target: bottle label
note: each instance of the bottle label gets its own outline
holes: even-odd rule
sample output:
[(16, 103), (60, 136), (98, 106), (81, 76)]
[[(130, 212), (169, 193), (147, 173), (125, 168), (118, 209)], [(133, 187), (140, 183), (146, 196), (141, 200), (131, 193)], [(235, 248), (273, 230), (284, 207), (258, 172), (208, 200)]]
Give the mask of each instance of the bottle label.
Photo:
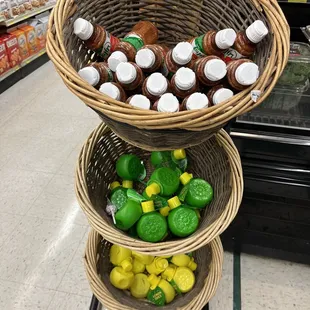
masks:
[(170, 80), (173, 76), (173, 73), (171, 72), (169, 72), (169, 70), (165, 62), (164, 62), (162, 66), (161, 72), (166, 78)]
[(113, 82), (113, 78), (114, 80), (112, 69), (111, 71), (108, 67), (107, 69), (108, 77), (108, 82)]
[(109, 57), (111, 49), (111, 43), (110, 34), (106, 31), (105, 30), (106, 34), (106, 39), (102, 47), (101, 53), (100, 53), (103, 58), (106, 59)]
[(158, 306), (164, 306), (165, 304), (165, 296), (164, 292), (161, 288), (157, 287), (153, 290), (150, 290), (147, 296), (147, 299), (152, 303)]
[(141, 49), (144, 45), (144, 44), (143, 40), (139, 37), (135, 35), (131, 35), (127, 36), (121, 41), (126, 42), (127, 42), (131, 44), (136, 50), (137, 51)]
[(180, 201), (183, 202), (184, 202), (189, 190), (190, 184), (191, 183), (189, 183), (185, 185), (182, 189), (179, 195), (178, 196)]
[(191, 42), (193, 47), (193, 51), (195, 55), (199, 57), (203, 57), (207, 56), (204, 51), (203, 46), (203, 41), (204, 35), (201, 36), (196, 38)]
[(170, 280), (170, 283), (175, 290), (178, 295), (179, 293), (179, 295), (183, 293), (181, 291), (173, 279), (171, 282)]
[(239, 52), (232, 48), (229, 48), (224, 54), (222, 58), (225, 62), (226, 63), (228, 63), (232, 61), (237, 59), (246, 58), (246, 57), (239, 53)]

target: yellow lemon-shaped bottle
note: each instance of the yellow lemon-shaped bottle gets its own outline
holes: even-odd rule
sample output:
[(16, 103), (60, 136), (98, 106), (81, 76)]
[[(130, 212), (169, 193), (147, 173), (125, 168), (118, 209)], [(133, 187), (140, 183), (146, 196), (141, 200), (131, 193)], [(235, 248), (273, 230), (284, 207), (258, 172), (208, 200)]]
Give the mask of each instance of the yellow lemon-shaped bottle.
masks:
[(149, 274), (159, 275), (161, 273), (169, 266), (168, 260), (164, 258), (158, 257), (156, 257), (152, 263), (148, 265), (146, 265), (146, 269)]
[(130, 288), (131, 295), (134, 297), (139, 299), (146, 298), (148, 293), (150, 289), (150, 283), (149, 283), (147, 275), (141, 273), (135, 275), (134, 278), (133, 282)]
[(133, 282), (134, 278), (134, 273), (125, 271), (122, 267), (117, 267), (113, 268), (110, 274), (110, 281), (112, 285), (119, 289), (120, 289), (124, 290), (129, 289)]
[(194, 271), (197, 269), (197, 265), (194, 260), (195, 259), (185, 254), (181, 254), (179, 255), (174, 255), (171, 260), (171, 262), (175, 265), (179, 267), (187, 267)]
[(132, 272), (135, 274), (143, 273), (145, 270), (145, 265), (142, 263), (136, 258), (134, 258), (132, 263), (133, 269), (132, 267)]
[(132, 257), (133, 257), (138, 260), (145, 265), (148, 265), (152, 263), (154, 259), (154, 256), (147, 255), (143, 254), (133, 251), (132, 252)]
[(132, 256), (132, 251), (128, 249), (121, 247), (117, 245), (112, 245), (111, 249), (110, 250), (110, 261), (113, 265), (122, 267), (124, 270), (128, 272), (132, 270), (132, 259), (131, 254)]

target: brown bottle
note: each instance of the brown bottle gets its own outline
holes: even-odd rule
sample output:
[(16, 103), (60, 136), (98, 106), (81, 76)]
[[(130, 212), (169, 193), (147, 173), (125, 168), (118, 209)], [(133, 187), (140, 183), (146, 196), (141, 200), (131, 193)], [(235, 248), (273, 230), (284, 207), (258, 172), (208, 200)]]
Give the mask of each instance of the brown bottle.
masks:
[(85, 45), (91, 50), (95, 52), (104, 59), (107, 59), (110, 55), (115, 49), (116, 45), (119, 43), (119, 39), (115, 37), (105, 30), (102, 26), (94, 25), (86, 20), (79, 17), (74, 23), (74, 32), (80, 39), (84, 41)]
[(205, 94), (196, 92), (188, 96), (184, 99), (182, 103), (181, 108), (182, 111), (187, 110), (191, 111), (194, 110), (203, 109), (208, 107), (209, 106), (209, 102), (208, 98)]
[(192, 63), (193, 49), (192, 45), (188, 42), (180, 42), (182, 43), (178, 43), (174, 49), (169, 51), (166, 55), (164, 64), (162, 70), (163, 75), (170, 79), (172, 78), (173, 74), (175, 74), (179, 68), (184, 67), (191, 67)]
[(126, 102), (130, 104), (131, 106), (142, 109), (149, 110), (150, 110), (151, 106), (151, 102), (150, 101), (146, 96), (138, 94), (137, 94), (128, 98)]
[(78, 73), (82, 79), (83, 79), (91, 85), (97, 88), (104, 83), (113, 81), (113, 73), (109, 68), (106, 62), (93, 62), (95, 63), (91, 63), (87, 66), (81, 69)]
[(153, 103), (159, 99), (162, 95), (170, 91), (170, 84), (166, 77), (164, 77), (161, 73), (157, 72), (151, 75), (147, 78), (145, 80), (142, 87), (142, 91), (143, 95), (150, 99)]
[(233, 47), (228, 49), (224, 54), (224, 59), (227, 63), (235, 59), (247, 58), (251, 56), (255, 52), (257, 44), (263, 40), (268, 33), (268, 29), (265, 25), (261, 20), (257, 20), (246, 29), (246, 31), (240, 32), (238, 34)]
[(117, 68), (115, 77), (117, 82), (126, 90), (130, 91), (135, 90), (141, 88), (144, 81), (144, 76), (142, 71), (140, 67), (139, 67), (134, 63), (129, 62), (127, 63), (123, 63), (119, 64)]
[(155, 103), (152, 108), (154, 110), (159, 111), (157, 112), (173, 113), (178, 112), (180, 108), (180, 105), (178, 100), (176, 96), (175, 96), (171, 93), (167, 93), (163, 95), (162, 95), (160, 99), (157, 101)]
[(220, 103), (225, 101), (234, 96), (234, 95), (233, 91), (227, 88), (222, 84), (219, 84), (210, 89), (208, 93), (207, 94), (209, 101), (211, 105), (216, 105)]
[(184, 98), (195, 92), (197, 92), (199, 88), (198, 80), (196, 78), (194, 71), (189, 68), (185, 68), (183, 67), (178, 70), (171, 80), (171, 87), (172, 93), (174, 93), (177, 97), (182, 98)]
[(155, 44), (153, 45), (146, 45), (140, 49), (137, 53), (135, 57), (135, 61), (138, 66), (145, 72), (149, 73), (158, 71), (162, 68), (166, 54), (170, 51), (168, 47), (164, 45)]
[(213, 86), (219, 83), (225, 76), (227, 72), (226, 66), (225, 62), (218, 57), (214, 56), (208, 56), (206, 57), (197, 59), (195, 62), (194, 66), (194, 70), (197, 76), (197, 79), (203, 84), (207, 86)]
[[(124, 39), (117, 44), (115, 48), (115, 52), (109, 57), (108, 62), (110, 69), (115, 72), (118, 64), (122, 62), (134, 62), (137, 51), (141, 49), (144, 45), (157, 43), (158, 35), (158, 29), (150, 22), (145, 21), (141, 21), (134, 26), (131, 32), (126, 35)], [(115, 54), (116, 50), (118, 53)]]
[(259, 69), (257, 65), (250, 60), (246, 59), (238, 59), (240, 60), (235, 60), (231, 62), (227, 65), (227, 77), (228, 81), (231, 86), (232, 87), (237, 90), (243, 90), (245, 89), (256, 82), (259, 76)]
[(233, 45), (235, 41), (236, 37), (236, 32), (232, 29), (228, 28), (217, 32), (217, 31), (213, 30), (209, 31), (204, 35), (191, 39), (190, 42), (192, 44), (194, 53), (193, 58), (195, 59), (199, 57), (205, 57), (209, 55), (212, 55), (221, 57), (225, 51)]
[(99, 90), (101, 93), (105, 94), (110, 97), (116, 100), (123, 102), (125, 102), (127, 97), (125, 92), (123, 88), (122, 88), (120, 84), (112, 82), (108, 82), (103, 84), (102, 84)]

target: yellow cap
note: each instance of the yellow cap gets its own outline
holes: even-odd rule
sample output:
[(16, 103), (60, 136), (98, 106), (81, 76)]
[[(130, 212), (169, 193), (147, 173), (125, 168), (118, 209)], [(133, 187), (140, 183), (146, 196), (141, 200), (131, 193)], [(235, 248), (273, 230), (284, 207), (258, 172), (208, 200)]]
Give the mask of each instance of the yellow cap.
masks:
[(148, 278), (148, 282), (150, 283), (151, 287), (150, 286), (151, 290), (154, 290), (158, 285), (161, 279), (161, 278), (156, 276), (155, 274), (151, 274)]
[(180, 160), (185, 159), (186, 157), (186, 153), (184, 149), (180, 149), (173, 151), (173, 154), (175, 158), (175, 159)]
[(182, 204), (177, 196), (174, 197), (168, 200), (168, 203), (171, 210), (172, 210), (182, 205)]
[(187, 267), (193, 271), (195, 271), (197, 269), (197, 265), (194, 261), (194, 259), (193, 257)]
[(160, 192), (160, 188), (158, 184), (154, 183), (153, 183), (147, 187), (146, 190), (145, 190), (148, 197), (152, 197), (154, 195), (158, 195)]
[(114, 190), (116, 188), (121, 186), (121, 184), (117, 181), (116, 181), (110, 184), (110, 190)]
[(154, 202), (155, 201), (144, 201), (146, 202), (142, 202), (141, 204), (143, 212), (143, 213), (147, 213), (155, 211)]
[(180, 176), (180, 180), (183, 185), (184, 185), (188, 184), (193, 177), (193, 174), (190, 174), (186, 172), (184, 173)]
[(171, 264), (169, 264), (169, 266), (162, 274), (162, 278), (170, 282), (172, 281), (176, 272), (177, 268), (175, 265)]
[(122, 261), (120, 265), (123, 269), (127, 272), (131, 271), (133, 266), (132, 265), (132, 258), (130, 258), (132, 257), (128, 258)]
[(170, 207), (169, 206), (165, 206), (167, 207), (162, 208), (159, 210), (160, 214), (164, 216), (165, 217), (167, 217), (168, 216), (170, 211)]
[(156, 259), (155, 257), (155, 261), (156, 267), (161, 269), (164, 270), (169, 266), (168, 260), (164, 258), (157, 257)]
[(123, 180), (122, 184), (123, 188), (132, 189), (133, 187), (133, 181), (125, 180)]

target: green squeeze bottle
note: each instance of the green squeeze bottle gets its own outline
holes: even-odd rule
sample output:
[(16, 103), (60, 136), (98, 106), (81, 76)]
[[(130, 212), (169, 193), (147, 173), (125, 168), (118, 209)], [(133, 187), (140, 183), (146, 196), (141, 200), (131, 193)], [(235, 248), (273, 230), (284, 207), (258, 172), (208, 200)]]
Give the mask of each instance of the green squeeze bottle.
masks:
[[(213, 189), (209, 183), (202, 179), (198, 178), (193, 178), (193, 175), (186, 172), (180, 176), (180, 180), (184, 187), (178, 197), (185, 196), (184, 200), (187, 204), (195, 208), (201, 209), (206, 207), (213, 199)], [(183, 197), (179, 199), (182, 200)]]
[(161, 195), (166, 197), (169, 196), (173, 195), (177, 190), (179, 186), (180, 182), (180, 181), (176, 172), (171, 169), (166, 167), (162, 167), (155, 170), (151, 176), (146, 189), (145, 190), (145, 194), (150, 198), (154, 195)]
[(140, 159), (136, 155), (130, 154), (127, 154), (120, 156), (116, 164), (116, 171), (117, 173), (120, 178), (126, 181), (135, 181), (142, 180), (144, 179), (146, 175), (146, 171), (144, 166)]

